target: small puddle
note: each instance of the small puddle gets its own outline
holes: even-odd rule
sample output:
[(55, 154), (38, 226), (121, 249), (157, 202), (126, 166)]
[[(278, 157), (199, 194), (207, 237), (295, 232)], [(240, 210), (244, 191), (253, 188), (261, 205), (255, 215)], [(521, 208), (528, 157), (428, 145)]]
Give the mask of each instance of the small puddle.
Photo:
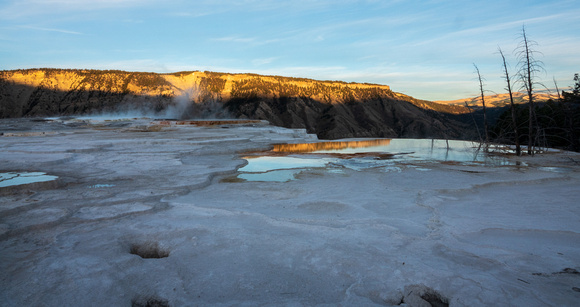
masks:
[(42, 172), (9, 172), (5, 173), (0, 173), (0, 188), (3, 187), (22, 185), (40, 182), (44, 182), (56, 180), (58, 176), (47, 175), (46, 173)]
[(560, 173), (569, 173), (573, 171), (573, 169), (565, 167), (538, 167), (538, 170), (549, 172)]
[(302, 169), (291, 169), (289, 170), (275, 170), (259, 173), (250, 173), (244, 172), (238, 175), (238, 178), (242, 179), (246, 181), (254, 181), (277, 182), (286, 182), (292, 180), (294, 180), (296, 175), (302, 171)]
[[(244, 157), (249, 163), (245, 166), (240, 168), (238, 178), (248, 181), (265, 181), (284, 182), (295, 179), (296, 175), (302, 171), (313, 168), (325, 168), (331, 172), (338, 172), (346, 168), (359, 171), (371, 168), (377, 168), (386, 172), (400, 172), (401, 168), (396, 165), (408, 163), (426, 163), (439, 162), (466, 165), (478, 165), (497, 166), (510, 165), (514, 163), (503, 157), (488, 155), (478, 149), (478, 143), (467, 141), (454, 141), (422, 139), (373, 139), (369, 140), (339, 141), (295, 144), (278, 144), (270, 151)], [(428, 168), (418, 168), (422, 171), (428, 171)]]
[(248, 164), (237, 171), (242, 172), (238, 176), (238, 178), (248, 181), (258, 181), (285, 182), (294, 179), (296, 175), (305, 169), (326, 167), (330, 163), (337, 159), (299, 157), (295, 156), (248, 156), (243, 158), (248, 161)]
[(322, 158), (316, 159), (303, 157), (283, 156), (285, 157), (275, 156), (261, 156), (255, 157), (249, 156), (243, 158), (249, 161), (247, 165), (238, 170), (242, 172), (253, 173), (269, 172), (267, 171), (286, 169), (297, 169), (319, 167), (324, 167), (328, 163), (336, 159), (328, 159)]
[(89, 188), (93, 189), (106, 188), (114, 187), (116, 185), (112, 184), (97, 184), (89, 186)]

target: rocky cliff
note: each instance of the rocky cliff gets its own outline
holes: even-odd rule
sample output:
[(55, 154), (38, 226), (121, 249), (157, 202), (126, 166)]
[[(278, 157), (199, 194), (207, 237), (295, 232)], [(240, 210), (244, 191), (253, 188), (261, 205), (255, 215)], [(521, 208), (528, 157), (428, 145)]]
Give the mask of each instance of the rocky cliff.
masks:
[(42, 116), (104, 114), (127, 112), (176, 118), (221, 118), (225, 117), (263, 119), (280, 126), (295, 128), (304, 128), (322, 138), (331, 139), (349, 137), (420, 137), (465, 138), (467, 127), (453, 116), (468, 112), (463, 106), (443, 105), (410, 97), (393, 91), (386, 85), (351, 83), (248, 74), (234, 74), (207, 72), (182, 72), (167, 74), (115, 71), (46, 69), (0, 71), (0, 118)]

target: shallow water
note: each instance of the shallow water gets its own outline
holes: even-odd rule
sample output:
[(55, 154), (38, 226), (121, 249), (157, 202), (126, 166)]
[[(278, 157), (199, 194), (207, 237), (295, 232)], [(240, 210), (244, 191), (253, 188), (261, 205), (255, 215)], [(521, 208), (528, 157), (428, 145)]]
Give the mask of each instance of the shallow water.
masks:
[(374, 139), (370, 140), (341, 141), (297, 144), (283, 144), (275, 145), (274, 150), (255, 156), (244, 157), (249, 164), (239, 169), (240, 174), (238, 178), (250, 181), (270, 181), (283, 182), (295, 179), (295, 175), (306, 169), (315, 168), (325, 168), (330, 171), (334, 171), (346, 168), (359, 171), (371, 168), (379, 168), (384, 171), (400, 170), (396, 165), (410, 163), (453, 162), (466, 165), (475, 165), (498, 166), (512, 164), (508, 159), (501, 157), (488, 155), (478, 149), (478, 143), (467, 141), (455, 141), (420, 139)]
[(116, 186), (113, 184), (97, 184), (89, 186), (89, 188), (95, 189), (104, 188), (108, 188)]
[(477, 143), (465, 141), (455, 141), (420, 139), (377, 139), (379, 140), (358, 141), (326, 142), (307, 144), (277, 145), (273, 151), (280, 152), (295, 153), (293, 152), (328, 154), (356, 154), (371, 153), (392, 154), (394, 159), (409, 160), (440, 161), (475, 162), (484, 162), (493, 158), (487, 156), (481, 151), (477, 151)]
[(4, 187), (21, 185), (39, 182), (45, 182), (55, 180), (59, 177), (45, 174), (47, 173), (39, 172), (8, 172), (6, 173), (0, 173), (0, 187)]
[(248, 161), (247, 165), (239, 169), (240, 172), (249, 173), (258, 173), (284, 169), (294, 169), (318, 167), (323, 167), (332, 160), (336, 159), (314, 158), (288, 156), (277, 157), (269, 156), (258, 156), (256, 157), (244, 157)]
[(562, 167), (538, 167), (538, 170), (547, 171), (545, 172), (563, 173), (568, 173), (573, 172), (573, 170), (572, 168)]
[(302, 171), (301, 169), (287, 169), (285, 170), (273, 170), (265, 172), (257, 173), (253, 173), (243, 172), (237, 176), (239, 178), (248, 181), (253, 181), (276, 182), (286, 182), (292, 180), (294, 180), (296, 175)]

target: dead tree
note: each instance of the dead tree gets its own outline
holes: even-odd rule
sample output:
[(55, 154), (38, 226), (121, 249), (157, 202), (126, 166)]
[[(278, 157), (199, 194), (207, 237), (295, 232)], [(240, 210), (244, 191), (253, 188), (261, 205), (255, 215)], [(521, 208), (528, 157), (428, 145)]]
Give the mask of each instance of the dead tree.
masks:
[(553, 77), (553, 80), (555, 87), (557, 93), (558, 101), (561, 101), (562, 99), (562, 97), (561, 97), (557, 82), (556, 81), (555, 77)]
[(505, 89), (508, 91), (510, 99), (511, 116), (512, 120), (512, 124), (514, 131), (515, 139), (516, 153), (517, 157), (521, 155), (521, 148), (519, 140), (520, 137), (519, 132), (513, 95), (511, 85), (511, 81), (507, 66), (506, 60), (501, 48), (498, 47), (498, 50), (502, 58), (504, 71), (504, 76), (507, 86)]
[(488, 125), (488, 124), (486, 112), (486, 108), (484, 94), (483, 84), (483, 80), (480, 74), (480, 72), (477, 66), (478, 65), (473, 64), (475, 68), (478, 77), (480, 90), (482, 104), (483, 118), (484, 124), (485, 146), (485, 150), (487, 153), (490, 142), (489, 138)]
[(533, 131), (534, 129), (534, 125), (537, 121), (535, 117), (535, 108), (533, 94), (534, 88), (537, 83), (536, 78), (537, 73), (543, 70), (543, 63), (535, 58), (535, 54), (539, 53), (533, 48), (538, 45), (536, 42), (528, 39), (525, 29), (523, 25), (522, 30), (521, 40), (516, 50), (516, 54), (518, 58), (518, 68), (520, 81), (522, 82), (522, 89), (525, 89), (527, 94), (529, 107), (528, 138), (528, 155), (534, 155), (535, 136)]

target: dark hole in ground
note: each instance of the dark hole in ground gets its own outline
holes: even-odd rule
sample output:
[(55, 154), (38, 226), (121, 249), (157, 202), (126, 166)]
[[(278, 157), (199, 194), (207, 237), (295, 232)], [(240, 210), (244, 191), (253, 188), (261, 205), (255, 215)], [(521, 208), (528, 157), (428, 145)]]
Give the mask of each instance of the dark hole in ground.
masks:
[(168, 307), (170, 306), (167, 300), (156, 297), (139, 297), (141, 298), (136, 298), (132, 300), (132, 302), (131, 306), (134, 307)]
[(432, 293), (429, 292), (424, 294), (421, 298), (428, 302), (433, 307), (448, 307), (449, 305), (446, 299), (442, 298), (439, 294), (434, 292)]
[(136, 255), (140, 256), (142, 258), (156, 258), (154, 259), (164, 258), (169, 256), (169, 251), (164, 249), (160, 248), (158, 242), (146, 242), (139, 244), (132, 244), (130, 248), (130, 253)]
[(404, 303), (409, 306), (425, 306), (429, 305), (435, 307), (448, 307), (449, 303), (448, 299), (444, 297), (439, 293), (433, 289), (428, 287), (424, 285), (411, 285), (405, 287), (405, 294), (403, 300)]

